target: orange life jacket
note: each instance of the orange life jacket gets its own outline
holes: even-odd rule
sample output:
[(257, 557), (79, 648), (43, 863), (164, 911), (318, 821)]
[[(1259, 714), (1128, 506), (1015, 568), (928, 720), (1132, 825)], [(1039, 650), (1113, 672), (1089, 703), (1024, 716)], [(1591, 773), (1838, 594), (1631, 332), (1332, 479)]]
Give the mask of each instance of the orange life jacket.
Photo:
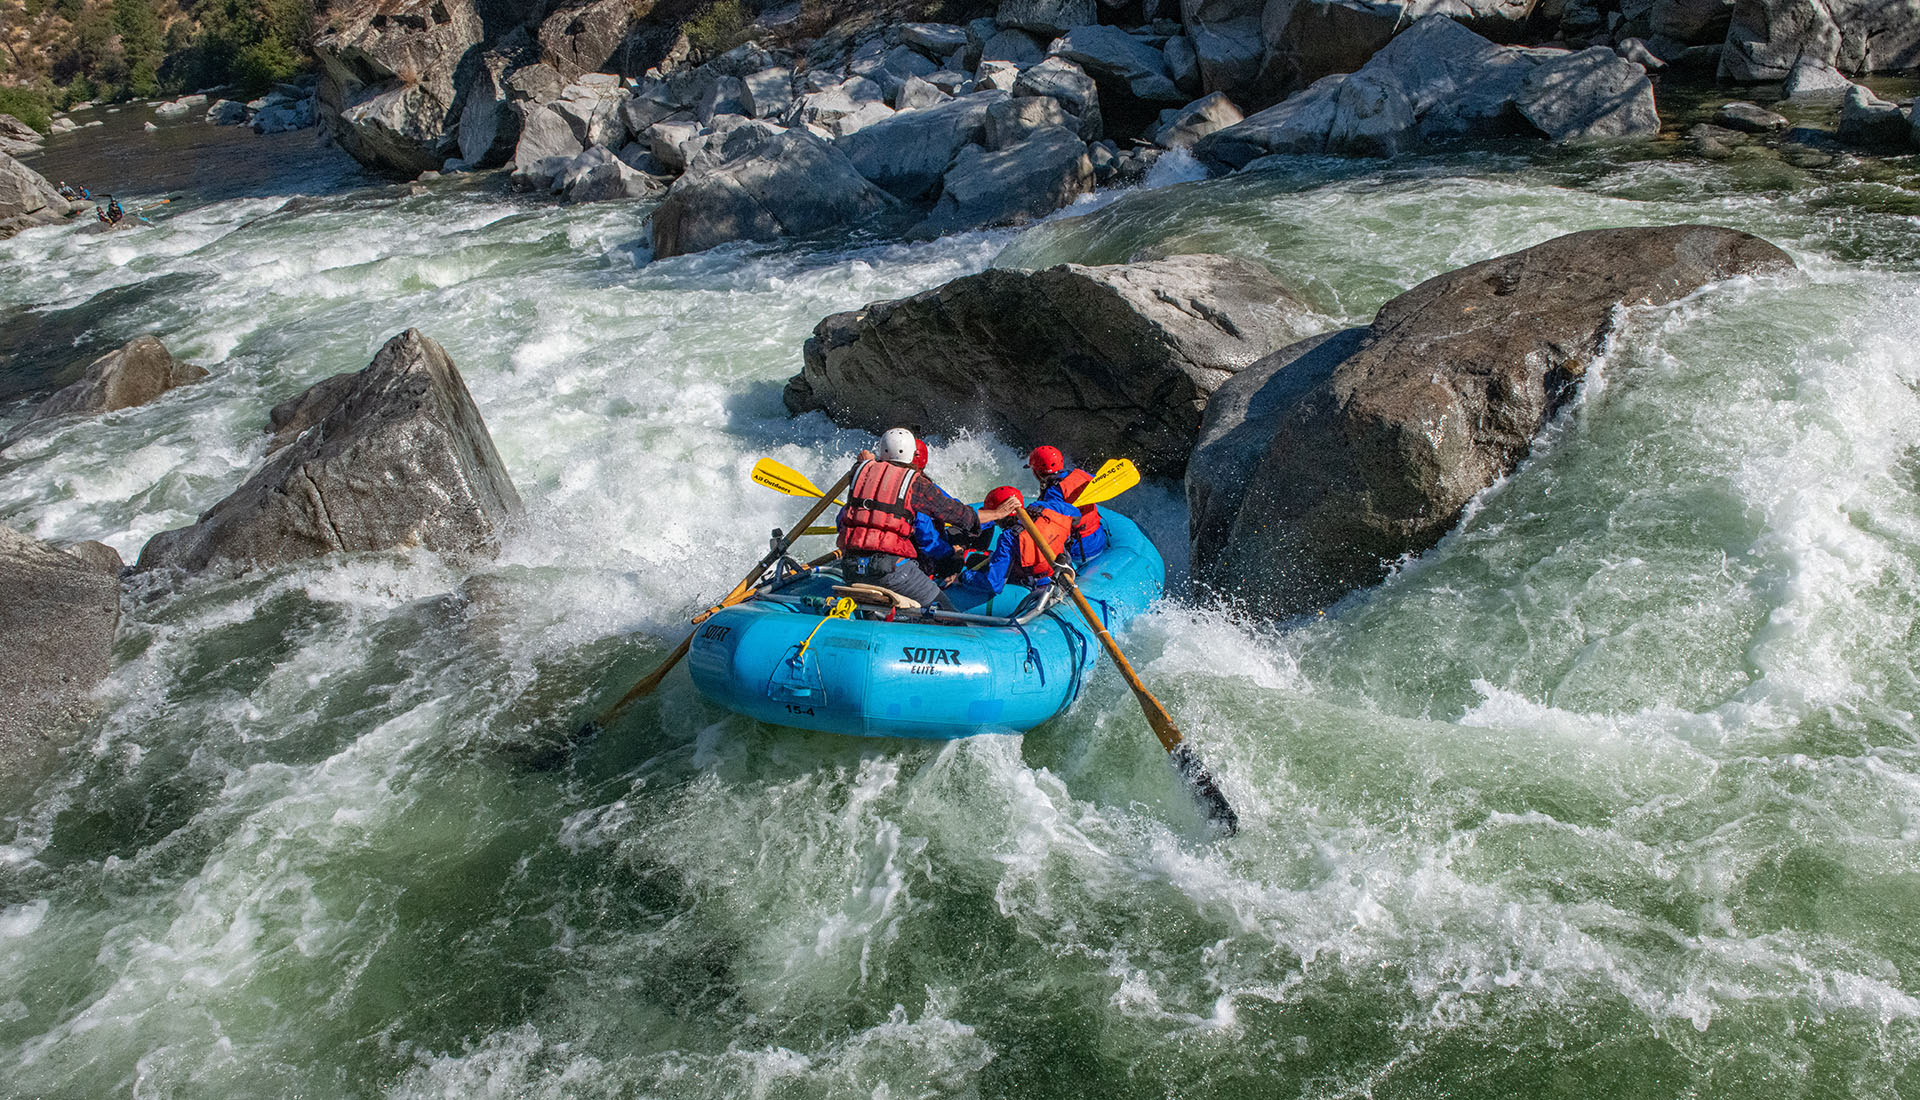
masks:
[[(1018, 540), (1014, 560), (1007, 579), (1014, 583), (1024, 583), (1026, 579), (1036, 577), (1051, 577), (1054, 569), (1052, 561), (1048, 559), (1023, 525), (1018, 531)], [(1071, 525), (1065, 516), (1048, 508), (1036, 508), (1028, 513), (1036, 527), (1056, 553), (1066, 553), (1066, 541), (1071, 533)]]
[(849, 491), (848, 504), (839, 521), (838, 546), (846, 555), (887, 554), (910, 559), (918, 557), (912, 538), (914, 514), (907, 506), (912, 486), (919, 475), (912, 468), (877, 460), (868, 460), (857, 469)]
[[(1085, 538), (1099, 530), (1101, 523), (1096, 505), (1076, 506), (1082, 515), (1072, 526), (1072, 533), (1075, 538)], [(1075, 468), (1061, 479), (1059, 487), (1068, 504), (1074, 503), (1076, 497), (1093, 478), (1083, 469)]]

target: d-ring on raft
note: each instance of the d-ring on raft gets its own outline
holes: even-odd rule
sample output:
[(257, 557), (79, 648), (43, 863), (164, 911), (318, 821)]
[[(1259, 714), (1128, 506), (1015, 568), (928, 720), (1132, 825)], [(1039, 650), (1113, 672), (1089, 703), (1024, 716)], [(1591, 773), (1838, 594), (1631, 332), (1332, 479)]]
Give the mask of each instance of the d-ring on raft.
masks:
[[(956, 615), (901, 610), (891, 622), (871, 618), (823, 619), (834, 604), (833, 586), (843, 581), (829, 569), (766, 586), (755, 597), (718, 611), (696, 630), (688, 659), (693, 680), (703, 695), (738, 714), (778, 725), (853, 735), (949, 739), (985, 732), (1023, 732), (1054, 717), (1077, 698), (1102, 649), (1071, 604), (1012, 584), (991, 600), (960, 607)], [(1108, 631), (1117, 632), (1160, 597), (1164, 588), (1165, 562), (1134, 521), (1108, 508), (1101, 509), (1110, 546), (1078, 571), (1080, 589), (1103, 614)]]

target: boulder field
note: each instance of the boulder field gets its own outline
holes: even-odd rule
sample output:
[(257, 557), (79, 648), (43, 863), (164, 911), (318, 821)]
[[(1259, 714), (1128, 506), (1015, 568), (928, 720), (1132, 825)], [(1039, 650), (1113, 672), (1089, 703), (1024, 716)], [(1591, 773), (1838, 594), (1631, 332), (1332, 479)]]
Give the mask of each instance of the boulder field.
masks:
[[(1559, 143), (1651, 139), (1660, 127), (1651, 73), (1668, 70), (1733, 81), (1796, 81), (1801, 75), (1884, 72), (1920, 67), (1920, 0), (1660, 0), (1620, 6), (1601, 0), (1315, 0), (1191, 0), (1126, 5), (1093, 0), (964, 0), (947, 8), (966, 23), (891, 23), (843, 3), (824, 3), (806, 20), (765, 15), (742, 44), (714, 55), (695, 49), (681, 29), (686, 6), (613, 0), (518, 7), (493, 0), (350, 0), (330, 8), (313, 50), (323, 64), (316, 109), (343, 149), (375, 169), (404, 176), (509, 166), (516, 186), (576, 201), (659, 201), (649, 234), (657, 258), (729, 243), (859, 229), (921, 237), (1042, 218), (1095, 188), (1134, 181), (1164, 149), (1189, 148), (1214, 171), (1238, 171), (1274, 155), (1394, 156), (1443, 141), (1529, 136)], [(1865, 100), (1851, 108), (1842, 141), (1891, 150), (1914, 140), (1905, 107)], [(1698, 151), (1719, 156), (1742, 141), (1707, 132), (1691, 136)]]
[(414, 546), (453, 554), (490, 553), (522, 505), (460, 374), (440, 345), (413, 329), (392, 338), (364, 371), (328, 379), (274, 413), (281, 444), (240, 488), (205, 512), (195, 524), (155, 535), (140, 553), (136, 569), (174, 568), (194, 573), (219, 564), (234, 568), (285, 563), (337, 551), (370, 551)]

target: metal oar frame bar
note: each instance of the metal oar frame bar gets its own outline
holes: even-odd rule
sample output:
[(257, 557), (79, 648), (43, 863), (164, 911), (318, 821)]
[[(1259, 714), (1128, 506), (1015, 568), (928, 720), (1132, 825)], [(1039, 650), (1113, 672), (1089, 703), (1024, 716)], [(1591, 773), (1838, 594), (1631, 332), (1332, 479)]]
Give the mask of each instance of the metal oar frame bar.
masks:
[[(900, 612), (895, 621), (910, 623), (930, 621), (996, 627), (1027, 626), (1065, 599), (1056, 585), (1050, 585), (1032, 593), (1013, 616), (993, 616), (934, 608), (922, 608)], [(766, 584), (752, 598), (763, 599), (775, 594), (788, 585), (821, 571), (810, 563), (800, 563), (789, 557), (781, 558), (774, 566), (774, 579)]]

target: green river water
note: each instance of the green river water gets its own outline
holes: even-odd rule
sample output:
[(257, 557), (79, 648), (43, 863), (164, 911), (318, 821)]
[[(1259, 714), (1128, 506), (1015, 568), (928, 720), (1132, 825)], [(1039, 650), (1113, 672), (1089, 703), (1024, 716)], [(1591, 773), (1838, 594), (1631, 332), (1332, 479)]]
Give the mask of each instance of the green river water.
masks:
[[(0, 519), (44, 539), (102, 538), (125, 555), (229, 493), (264, 452), (265, 409), (416, 326), (449, 348), (529, 509), (496, 562), (465, 566), (410, 552), (331, 559), (244, 575), (133, 581), (99, 723), (38, 772), (0, 785), (0, 1096), (93, 1097), (1890, 1097), (1920, 1094), (1920, 727), (1920, 457), (1920, 166), (1911, 158), (1802, 171), (1762, 155), (1720, 164), (1600, 153), (1488, 152), (1194, 182), (1164, 164), (1155, 184), (1038, 226), (911, 245), (865, 242), (742, 248), (647, 263), (641, 206), (557, 207), (462, 183), (184, 201), (154, 229), (103, 236), (39, 229), (0, 245), (0, 306), (13, 323), (110, 343), (149, 330), (214, 376), (150, 406), (40, 430), (0, 456)], [(1263, 261), (1340, 326), (1427, 277), (1581, 228), (1704, 221), (1758, 232), (1794, 255), (1799, 274), (1716, 285), (1669, 307), (1633, 311), (1579, 399), (1442, 544), (1371, 592), (1280, 630), (1183, 598), (1185, 513), (1178, 486), (1144, 485), (1115, 505), (1143, 520), (1168, 557), (1174, 594), (1121, 639), (1240, 809), (1241, 836), (1211, 837), (1110, 666), (1065, 716), (1029, 734), (930, 744), (814, 736), (744, 721), (702, 700), (683, 671), (599, 738), (567, 750), (560, 736), (640, 676), (798, 513), (746, 475), (767, 454), (826, 482), (866, 436), (784, 413), (778, 395), (820, 317), (983, 269), (1214, 250)], [(935, 439), (934, 473), (968, 495), (1014, 477), (1020, 456), (994, 438)]]

